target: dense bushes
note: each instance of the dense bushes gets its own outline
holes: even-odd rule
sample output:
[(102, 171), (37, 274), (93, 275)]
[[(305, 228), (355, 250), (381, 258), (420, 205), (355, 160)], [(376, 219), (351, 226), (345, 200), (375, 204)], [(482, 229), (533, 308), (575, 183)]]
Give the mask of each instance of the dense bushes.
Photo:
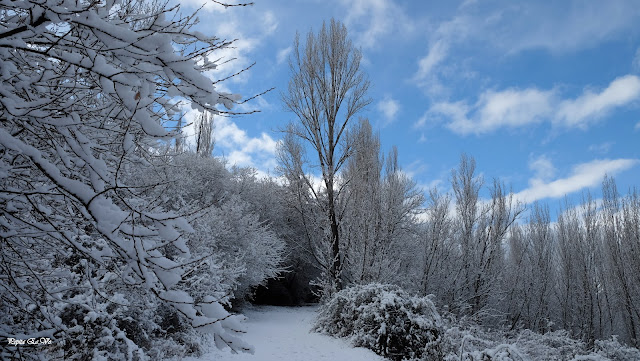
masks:
[(445, 361), (526, 361), (549, 360), (567, 360), (576, 361), (580, 360), (603, 361), (607, 360), (620, 361), (631, 361), (640, 360), (640, 350), (620, 344), (615, 337), (608, 340), (596, 341), (594, 347), (590, 348), (586, 342), (572, 338), (567, 331), (561, 330), (542, 334), (525, 329), (516, 332), (497, 329), (488, 330), (481, 326), (465, 318), (459, 319), (443, 317), (443, 329), (444, 327), (442, 346)]
[(393, 360), (500, 361), (570, 360), (602, 360), (628, 361), (640, 359), (640, 351), (620, 344), (616, 338), (604, 341), (597, 341), (592, 349), (583, 341), (573, 339), (565, 330), (542, 334), (526, 330), (514, 332), (497, 329), (488, 330), (467, 318), (458, 319), (452, 315), (441, 318), (430, 298), (411, 296), (396, 285), (368, 284), (354, 286), (338, 292), (320, 309), (314, 330), (336, 337), (347, 338), (356, 346), (369, 348), (378, 354)]
[(349, 338), (355, 346), (366, 347), (381, 355), (393, 360), (412, 359), (442, 360), (441, 341), (442, 330), (440, 317), (430, 299), (411, 296), (397, 286), (376, 284), (369, 284), (350, 287), (335, 294), (331, 300), (321, 308), (315, 327), (316, 331), (339, 337)]

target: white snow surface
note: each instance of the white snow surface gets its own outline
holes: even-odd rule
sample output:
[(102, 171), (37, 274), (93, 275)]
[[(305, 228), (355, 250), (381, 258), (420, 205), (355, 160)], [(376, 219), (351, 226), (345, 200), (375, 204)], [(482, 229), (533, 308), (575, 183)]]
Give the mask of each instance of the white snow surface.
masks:
[(349, 340), (339, 339), (310, 331), (315, 319), (318, 306), (288, 307), (266, 306), (252, 306), (242, 311), (247, 318), (246, 324), (248, 332), (240, 338), (255, 347), (255, 354), (231, 354), (229, 350), (217, 350), (214, 346), (210, 352), (198, 358), (185, 358), (184, 361), (242, 361), (246, 360), (257, 361), (317, 361), (321, 360), (332, 361), (373, 361), (386, 359), (365, 348), (355, 348), (349, 344)]

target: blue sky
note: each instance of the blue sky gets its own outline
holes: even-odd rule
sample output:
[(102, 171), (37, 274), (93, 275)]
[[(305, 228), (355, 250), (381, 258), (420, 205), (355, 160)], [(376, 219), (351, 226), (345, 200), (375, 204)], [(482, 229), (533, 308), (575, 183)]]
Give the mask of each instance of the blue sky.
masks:
[[(401, 166), (422, 188), (436, 186), (445, 191), (449, 189), (449, 178), (463, 151), (476, 159), (478, 172), (484, 175), (487, 185), (494, 176), (504, 181), (521, 200), (528, 203), (539, 200), (556, 209), (565, 194), (577, 199), (583, 190), (591, 190), (597, 199), (604, 174), (614, 175), (621, 193), (640, 182), (640, 18), (640, 0), (530, 1), (481, 1), (317, 0), (256, 0), (253, 6), (227, 9), (211, 4), (201, 10), (198, 30), (229, 39), (237, 39), (236, 48), (219, 55), (236, 59), (221, 66), (211, 77), (222, 77), (256, 61), (251, 70), (224, 83), (219, 89), (250, 96), (272, 87), (277, 89), (237, 110), (261, 109), (260, 113), (232, 119), (216, 118), (216, 155), (224, 155), (231, 164), (254, 167), (262, 172), (274, 174), (276, 141), (282, 136), (276, 131), (295, 118), (293, 114), (285, 112), (280, 101), (280, 92), (285, 91), (289, 78), (287, 60), (296, 32), (305, 35), (333, 17), (347, 25), (352, 41), (363, 51), (363, 68), (372, 83), (370, 95), (374, 101), (363, 113), (380, 133), (383, 148), (387, 151), (394, 145), (398, 147)], [(182, 0), (185, 11), (201, 4), (204, 0)]]

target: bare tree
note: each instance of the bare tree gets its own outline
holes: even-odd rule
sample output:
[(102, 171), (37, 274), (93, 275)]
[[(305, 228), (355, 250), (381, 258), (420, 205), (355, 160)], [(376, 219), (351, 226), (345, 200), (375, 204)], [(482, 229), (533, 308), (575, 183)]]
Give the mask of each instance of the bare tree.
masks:
[(551, 304), (555, 271), (552, 260), (553, 250), (553, 229), (550, 223), (549, 207), (535, 203), (527, 224), (513, 227), (508, 238), (509, 244), (504, 286), (508, 295), (505, 306), (512, 329), (521, 326), (540, 332), (547, 331), (551, 318)]
[(459, 224), (457, 237), (461, 254), (460, 267), (455, 278), (458, 284), (454, 289), (452, 299), (457, 299), (459, 300), (470, 297), (466, 291), (472, 283), (473, 274), (474, 242), (474, 234), (478, 226), (479, 198), (479, 193), (483, 183), (483, 178), (475, 176), (475, 160), (463, 153), (460, 161), (459, 168), (452, 171), (451, 182), (456, 203), (457, 221)]
[(481, 311), (486, 311), (490, 298), (494, 297), (500, 280), (503, 257), (503, 250), (502, 243), (509, 229), (524, 209), (523, 205), (515, 200), (512, 192), (507, 192), (504, 185), (495, 179), (490, 189), (491, 200), (484, 202), (479, 199), (479, 192), (483, 183), (482, 178), (474, 176), (476, 160), (463, 154), (458, 171), (454, 170), (452, 174), (452, 185), (456, 200), (456, 208), (461, 228), (458, 235), (462, 261), (459, 272), (461, 284), (458, 286), (460, 291), (458, 306), (470, 306), (472, 314), (477, 314)]
[(313, 165), (319, 167), (322, 173), (322, 182), (326, 192), (325, 212), (330, 230), (328, 240), (330, 247), (331, 266), (329, 268), (329, 275), (335, 289), (342, 289), (341, 264), (343, 256), (340, 247), (339, 217), (337, 201), (340, 190), (337, 180), (340, 169), (345, 163), (350, 154), (351, 144), (347, 136), (348, 126), (355, 115), (372, 101), (367, 97), (369, 82), (360, 68), (361, 54), (347, 37), (347, 28), (342, 24), (332, 19), (328, 28), (325, 22), (317, 35), (310, 31), (303, 47), (297, 34), (294, 44), (294, 52), (290, 61), (291, 77), (288, 87), (288, 92), (282, 96), (286, 108), (298, 117), (299, 122), (297, 126), (286, 128), (288, 132), (299, 138), (313, 149), (317, 157)]
[(421, 291), (425, 294), (433, 293), (441, 299), (439, 300), (445, 300), (445, 292), (450, 292), (453, 283), (450, 279), (453, 248), (452, 236), (453, 232), (453, 220), (449, 211), (451, 200), (450, 194), (442, 194), (435, 188), (430, 189), (426, 211), (426, 222), (424, 226), (424, 231), (422, 239), (424, 249), (423, 268), (421, 283)]
[(196, 148), (196, 154), (201, 157), (211, 157), (214, 145), (213, 132), (214, 120), (214, 116), (212, 112), (206, 111), (198, 115), (195, 122)]
[(376, 253), (379, 249), (376, 244), (382, 231), (382, 197), (381, 193), (382, 171), (384, 161), (380, 151), (380, 143), (379, 134), (374, 134), (368, 120), (362, 119), (352, 133), (354, 140), (352, 154), (345, 169), (344, 176), (348, 183), (348, 204), (343, 228), (343, 237), (348, 248), (348, 265), (344, 266), (349, 269), (348, 275), (354, 282), (372, 282)]

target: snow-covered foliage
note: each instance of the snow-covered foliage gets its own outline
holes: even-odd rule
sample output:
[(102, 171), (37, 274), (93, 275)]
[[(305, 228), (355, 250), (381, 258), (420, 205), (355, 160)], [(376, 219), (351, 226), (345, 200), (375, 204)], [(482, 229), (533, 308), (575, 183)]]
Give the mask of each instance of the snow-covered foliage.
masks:
[(520, 353), (517, 348), (510, 344), (500, 344), (500, 345), (480, 351), (467, 352), (463, 353), (462, 359), (466, 361), (525, 361), (525, 359)]
[(628, 361), (640, 359), (640, 350), (620, 344), (615, 337), (608, 340), (596, 341), (595, 347), (591, 348), (584, 341), (571, 338), (567, 331), (562, 330), (541, 334), (530, 330), (508, 331), (497, 329), (489, 330), (465, 318), (458, 320), (450, 316), (444, 318), (444, 330), (442, 347), (445, 355), (444, 359), (449, 361), (460, 360), (478, 361), (483, 360), (520, 360), (525, 361), (548, 360), (605, 360)]
[(443, 331), (439, 315), (429, 298), (410, 296), (397, 286), (377, 284), (351, 286), (335, 294), (327, 304), (321, 307), (314, 330), (337, 337), (349, 338), (354, 345), (369, 348), (378, 354), (395, 360), (412, 359), (442, 359), (441, 341)]
[(217, 103), (230, 108), (237, 97), (217, 92), (212, 81), (202, 73), (216, 65), (207, 60), (211, 53), (230, 44), (225, 41), (190, 30), (196, 17), (180, 15), (178, 7), (168, 7), (166, 3), (138, 1), (0, 1), (0, 270), (0, 338), (51, 338), (52, 348), (2, 347), (2, 358), (20, 357), (38, 359), (143, 359), (154, 352), (154, 340), (173, 336), (163, 325), (163, 316), (154, 312), (160, 307), (168, 307), (170, 317), (179, 317), (187, 328), (212, 333), (217, 346), (227, 346), (236, 351), (252, 350), (235, 335), (242, 332), (241, 317), (231, 316), (212, 296), (196, 297), (180, 285), (203, 256), (190, 252), (185, 234), (194, 230), (178, 213), (170, 211), (140, 196), (141, 191), (156, 184), (154, 179), (128, 185), (122, 175), (128, 169), (150, 165), (158, 153), (154, 149), (159, 139), (169, 136), (164, 123), (173, 118), (176, 101), (187, 100), (193, 107), (219, 113)]
[[(195, 295), (202, 296), (213, 293), (222, 302), (228, 302), (233, 299), (241, 301), (250, 296), (254, 287), (264, 283), (267, 279), (277, 277), (283, 270), (282, 263), (285, 256), (285, 244), (268, 225), (268, 220), (261, 220), (254, 210), (257, 196), (252, 188), (252, 183), (258, 183), (255, 179), (245, 180), (226, 169), (223, 161), (212, 157), (202, 157), (195, 154), (186, 153), (139, 172), (131, 172), (130, 178), (139, 179), (155, 178), (163, 181), (163, 186), (151, 189), (143, 195), (151, 202), (159, 203), (164, 208), (190, 214), (193, 232), (185, 235), (187, 245), (192, 253), (200, 255), (203, 259), (189, 274), (186, 280), (186, 287)], [(235, 171), (242, 174), (240, 170)]]
[(350, 283), (363, 283), (372, 282), (401, 284), (405, 276), (405, 260), (413, 258), (411, 245), (416, 243), (416, 214), (424, 201), (423, 195), (417, 188), (415, 182), (402, 172), (398, 162), (397, 148), (393, 147), (386, 158), (381, 154), (379, 135), (373, 133), (368, 120), (364, 119), (352, 129), (353, 149), (344, 173), (345, 183), (343, 199), (345, 210), (341, 229), (343, 236), (345, 255), (343, 278)]

